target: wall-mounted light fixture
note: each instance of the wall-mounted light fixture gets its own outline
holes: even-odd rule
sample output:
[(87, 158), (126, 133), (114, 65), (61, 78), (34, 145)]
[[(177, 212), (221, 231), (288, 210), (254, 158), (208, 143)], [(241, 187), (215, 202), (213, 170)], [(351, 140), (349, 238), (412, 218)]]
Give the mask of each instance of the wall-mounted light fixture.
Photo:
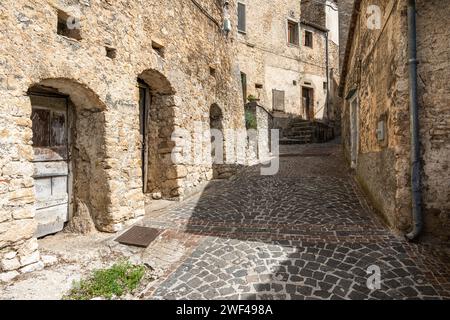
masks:
[(232, 30), (231, 19), (231, 17), (229, 11), (229, 1), (225, 0), (224, 0), (223, 5), (223, 31), (227, 37)]

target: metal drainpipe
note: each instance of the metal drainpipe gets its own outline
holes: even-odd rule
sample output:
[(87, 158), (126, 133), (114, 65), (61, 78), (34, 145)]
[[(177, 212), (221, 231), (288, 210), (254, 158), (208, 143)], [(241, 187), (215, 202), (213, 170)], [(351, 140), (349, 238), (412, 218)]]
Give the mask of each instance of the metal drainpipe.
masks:
[(326, 97), (327, 117), (327, 121), (329, 121), (329, 112), (330, 114), (329, 105), (329, 87), (330, 85), (329, 80), (330, 82), (329, 75), (329, 31), (326, 31), (326, 74), (327, 88)]
[(417, 67), (418, 63), (417, 56), (416, 12), (416, 0), (408, 0), (408, 35), (409, 57), (410, 96), (410, 113), (411, 149), (411, 176), (412, 198), (412, 214), (414, 226), (413, 230), (405, 236), (410, 241), (415, 240), (420, 234), (423, 228), (422, 198), (421, 187), (421, 172), (420, 149), (419, 115), (418, 108)]

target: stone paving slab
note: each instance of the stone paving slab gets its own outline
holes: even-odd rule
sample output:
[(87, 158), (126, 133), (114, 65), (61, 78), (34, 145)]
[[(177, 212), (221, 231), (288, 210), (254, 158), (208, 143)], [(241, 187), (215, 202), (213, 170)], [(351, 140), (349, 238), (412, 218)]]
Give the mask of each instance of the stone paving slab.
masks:
[[(280, 172), (274, 177), (260, 176), (258, 167), (249, 168), (233, 179), (214, 184), (200, 195), (159, 211), (151, 212), (142, 223), (146, 225), (170, 230), (182, 238), (195, 236), (197, 241), (190, 252), (171, 266), (170, 271), (158, 284), (153, 286), (144, 297), (148, 299), (450, 299), (450, 260), (445, 250), (429, 245), (408, 243), (402, 238), (391, 233), (380, 221), (370, 208), (343, 162), (339, 145), (325, 144), (310, 147), (326, 151), (330, 156), (315, 157), (291, 156), (280, 158)], [(367, 288), (368, 267), (379, 266), (381, 273), (381, 289), (371, 290)], [(287, 146), (283, 152), (296, 153), (308, 152), (308, 146)]]
[[(441, 284), (430, 276), (431, 269), (424, 264), (424, 259), (433, 259), (437, 262), (436, 257), (423, 256), (418, 263), (415, 250), (421, 250), (415, 245), (411, 246), (402, 242), (380, 242), (375, 244), (335, 243), (330, 244), (320, 243), (290, 241), (288, 245), (277, 242), (267, 243), (210, 237), (204, 241), (176, 271), (171, 277), (156, 289), (151, 299), (314, 299), (449, 299), (450, 295), (448, 284)], [(381, 270), (382, 284), (380, 290), (370, 290), (367, 286), (367, 268), (376, 264)], [(441, 270), (447, 269), (446, 274), (448, 281), (448, 267), (440, 264)]]

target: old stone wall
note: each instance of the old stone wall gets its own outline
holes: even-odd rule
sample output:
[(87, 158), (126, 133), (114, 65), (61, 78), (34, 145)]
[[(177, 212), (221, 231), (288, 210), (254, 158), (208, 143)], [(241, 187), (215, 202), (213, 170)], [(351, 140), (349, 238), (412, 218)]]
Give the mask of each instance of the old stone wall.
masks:
[(325, 0), (301, 0), (302, 11), (301, 16), (302, 20), (305, 20), (309, 22), (317, 25), (324, 28), (326, 27), (326, 13), (324, 5), (328, 2)]
[[(316, 119), (320, 119), (329, 118), (334, 119), (333, 98), (333, 92), (331, 87), (332, 75), (332, 69), (335, 79), (339, 80), (339, 45), (328, 38), (328, 67), (329, 77), (327, 80), (327, 36), (326, 32), (302, 23), (302, 35), (307, 31), (312, 32), (312, 36), (313, 40), (312, 47), (302, 46), (301, 55), (300, 54), (303, 67), (302, 81), (300, 82), (301, 87), (313, 88), (314, 92), (314, 113)], [(327, 86), (330, 85), (330, 91), (329, 100), (330, 98), (329, 110), (327, 110)], [(306, 116), (304, 108), (301, 113)], [(326, 81), (330, 82), (328, 85)]]
[[(349, 72), (347, 76), (345, 96), (353, 89), (357, 89), (358, 105), (358, 122), (359, 137), (358, 146), (357, 175), (360, 182), (366, 190), (376, 208), (383, 213), (389, 224), (397, 230), (406, 230), (411, 224), (410, 206), (406, 205), (410, 202), (407, 186), (408, 182), (408, 155), (405, 146), (409, 143), (408, 136), (408, 76), (405, 62), (406, 54), (406, 21), (402, 12), (405, 3), (392, 1), (362, 1), (360, 12), (366, 12), (368, 5), (374, 4), (379, 5), (383, 13), (384, 31), (368, 29), (365, 15), (360, 15), (354, 35), (351, 55), (349, 59)], [(350, 104), (347, 100), (344, 107), (343, 140), (346, 150), (350, 155)], [(386, 137), (383, 141), (379, 141), (376, 134), (379, 122), (385, 119)]]
[(343, 61), (344, 59), (348, 36), (353, 9), (355, 0), (338, 0), (339, 10), (339, 26), (340, 58), (340, 68), (342, 68)]
[[(288, 21), (297, 22), (304, 20), (315, 23), (324, 30), (328, 25), (333, 28), (331, 35), (338, 34), (338, 15), (328, 14), (325, 4), (334, 2), (326, 1), (318, 5), (313, 2), (303, 1), (281, 0), (274, 6), (272, 1), (244, 0), (240, 2), (246, 5), (246, 32), (238, 33), (239, 51), (238, 57), (240, 70), (246, 75), (246, 93), (258, 99), (260, 104), (264, 106), (270, 111), (277, 111), (277, 116), (304, 116), (304, 109), (302, 105), (302, 86), (306, 83), (315, 90), (314, 94), (315, 106), (318, 119), (322, 119), (325, 113), (326, 91), (323, 83), (327, 81), (326, 68), (326, 45), (325, 32), (303, 24), (299, 24), (299, 45), (288, 44)], [(335, 75), (339, 74), (339, 43), (337, 36), (329, 40), (330, 69), (336, 69)], [(273, 89), (284, 93), (284, 110), (274, 108)], [(313, 48), (304, 47), (305, 30), (313, 31)]]
[[(175, 0), (167, 2), (129, 1), (20, 1), (5, 0), (0, 3), (0, 271), (3, 281), (14, 277), (19, 273), (41, 267), (34, 234), (36, 228), (34, 201), (33, 159), (30, 98), (26, 94), (29, 88), (36, 84), (44, 84), (70, 96), (74, 106), (83, 109), (93, 106), (104, 106), (97, 115), (78, 113), (87, 120), (79, 119), (76, 129), (79, 139), (85, 140), (83, 130), (103, 136), (89, 143), (95, 144), (104, 141), (104, 146), (77, 150), (90, 158), (78, 165), (79, 171), (91, 174), (90, 180), (100, 179), (106, 193), (106, 200), (98, 200), (92, 188), (89, 200), (94, 207), (101, 201), (97, 214), (97, 228), (104, 231), (116, 231), (129, 221), (144, 214), (144, 195), (142, 191), (141, 146), (139, 127), (139, 92), (136, 78), (149, 69), (161, 75), (153, 85), (158, 93), (158, 80), (165, 79), (174, 90), (167, 103), (173, 108), (173, 126), (191, 129), (197, 120), (207, 127), (209, 106), (215, 102), (223, 109), (225, 128), (244, 128), (244, 117), (238, 71), (235, 61), (236, 52), (234, 31), (227, 37), (221, 32), (222, 18), (222, 1), (209, 0), (198, 1), (213, 19), (208, 18), (191, 0)], [(176, 185), (171, 190), (180, 197), (212, 176), (212, 165), (190, 165), (171, 174)], [(58, 15), (60, 11), (80, 19), (81, 31), (76, 39), (57, 34)], [(235, 10), (235, 2), (231, 0), (231, 10)], [(236, 18), (232, 16), (234, 26)]]
[(275, 6), (273, 1), (263, 0), (244, 0), (239, 2), (246, 4), (247, 27), (246, 33), (238, 33), (239, 65), (241, 72), (245, 73), (247, 78), (247, 95), (252, 95), (259, 99), (261, 104), (270, 110), (273, 110), (272, 89), (284, 91), (285, 99), (285, 113), (300, 114), (300, 89), (298, 85), (301, 78), (302, 67), (299, 61), (300, 45), (293, 45), (288, 43), (288, 36), (287, 32), (288, 20), (296, 22), (300, 21), (300, 1), (280, 0)]
[[(395, 230), (405, 232), (411, 229), (410, 150), (409, 106), (409, 83), (407, 47), (407, 32), (406, 1), (362, 1), (360, 12), (367, 12), (367, 5), (378, 5), (382, 12), (382, 29), (369, 31), (365, 15), (360, 15), (357, 22), (347, 66), (348, 72), (345, 83), (344, 97), (350, 98), (351, 91), (355, 90), (359, 105), (359, 125), (358, 158), (356, 168), (357, 177), (371, 199), (373, 204)], [(448, 173), (449, 144), (448, 135), (448, 86), (444, 84), (446, 77), (445, 71), (448, 61), (444, 58), (449, 49), (446, 45), (438, 45), (449, 36), (444, 26), (448, 22), (448, 18), (442, 16), (442, 12), (448, 11), (450, 5), (435, 1), (418, 1), (418, 48), (420, 64), (419, 73), (422, 159), (424, 167), (422, 177), (426, 232), (443, 238), (448, 237), (448, 206), (449, 202)], [(343, 118), (343, 138), (344, 148), (349, 158), (351, 153), (350, 100), (344, 103)], [(380, 140), (377, 136), (377, 131), (380, 127), (384, 128), (385, 138)]]
[(450, 94), (449, 76), (450, 62), (450, 47), (448, 43), (450, 36), (450, 3), (436, 0), (428, 1), (417, 1), (418, 19), (417, 17), (418, 57), (420, 63), (418, 67), (419, 79), (419, 94), (421, 137), (423, 169), (423, 196), (426, 230), (448, 241), (450, 234)]

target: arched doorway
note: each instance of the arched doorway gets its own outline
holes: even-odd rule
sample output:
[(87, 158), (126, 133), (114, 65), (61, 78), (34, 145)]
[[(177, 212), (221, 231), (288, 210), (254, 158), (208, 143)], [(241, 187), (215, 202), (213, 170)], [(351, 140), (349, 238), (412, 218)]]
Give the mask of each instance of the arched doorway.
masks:
[(179, 187), (178, 182), (180, 171), (172, 161), (171, 154), (174, 144), (171, 139), (174, 127), (174, 109), (175, 105), (174, 98), (175, 91), (166, 77), (156, 70), (146, 70), (139, 75), (137, 80), (139, 89), (140, 146), (142, 165), (142, 170), (143, 192), (151, 194), (154, 199), (167, 198), (174, 198), (179, 196)]
[(88, 232), (107, 223), (108, 219), (106, 215), (108, 202), (109, 190), (103, 162), (105, 158), (105, 119), (103, 111), (106, 107), (94, 92), (83, 85), (74, 81), (66, 79), (46, 79), (30, 87), (28, 93), (30, 99), (32, 112), (31, 116), (32, 122), (34, 159), (33, 157), (36, 200), (36, 211), (35, 218), (38, 224), (36, 237), (40, 237), (61, 231), (68, 223), (73, 232)]
[(223, 113), (220, 107), (216, 104), (212, 104), (209, 111), (209, 122), (211, 134), (211, 156), (213, 175), (213, 179), (219, 179), (221, 175), (221, 167), (222, 169), (225, 162), (224, 145), (224, 140)]

